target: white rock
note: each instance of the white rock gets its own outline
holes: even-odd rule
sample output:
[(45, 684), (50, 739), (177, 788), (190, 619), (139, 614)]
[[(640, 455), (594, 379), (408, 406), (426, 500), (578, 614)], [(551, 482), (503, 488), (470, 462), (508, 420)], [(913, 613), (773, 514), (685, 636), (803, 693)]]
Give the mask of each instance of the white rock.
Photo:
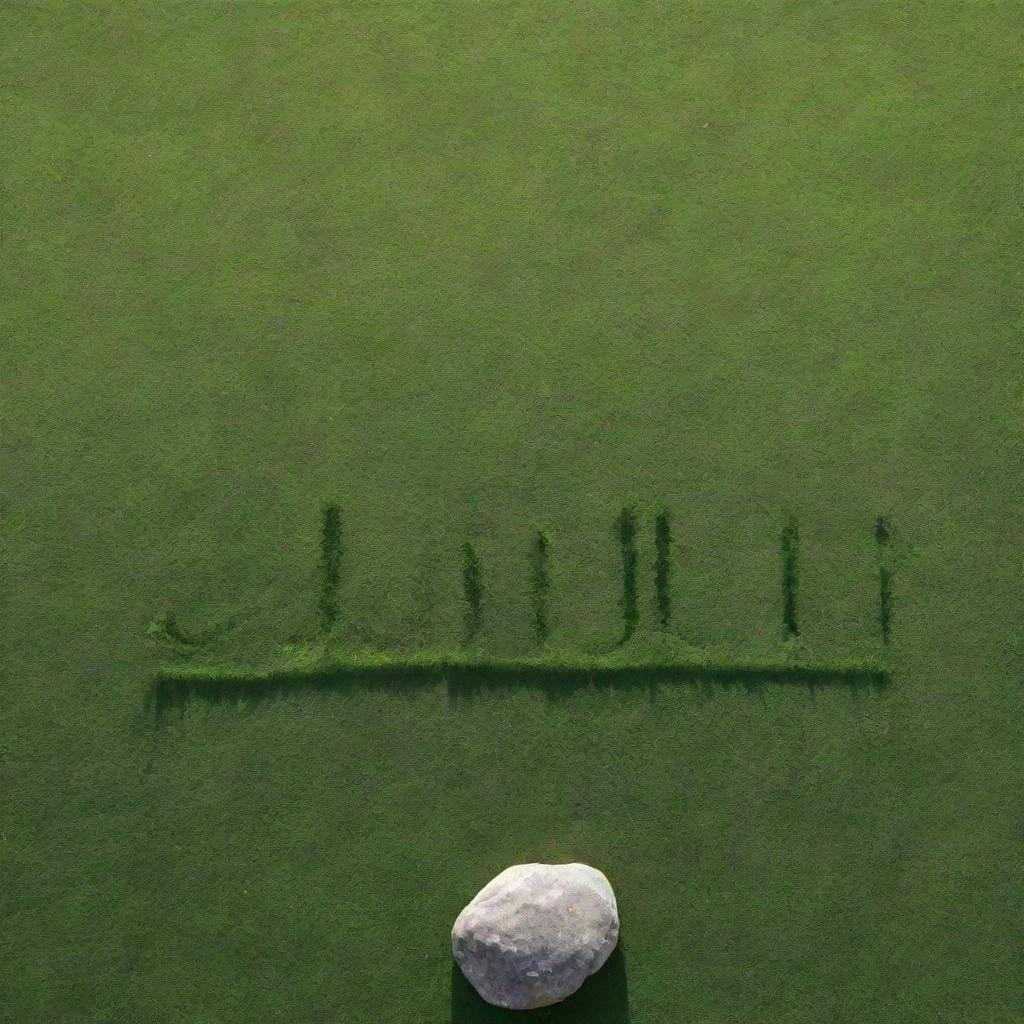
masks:
[(550, 1005), (568, 997), (605, 963), (618, 942), (619, 925), (616, 900), (607, 878), (599, 870), (581, 863), (563, 864), (525, 864), (509, 867), (484, 887), (459, 915), (452, 929), (452, 952), (466, 978), (486, 1002), (509, 1009), (530, 1009)]

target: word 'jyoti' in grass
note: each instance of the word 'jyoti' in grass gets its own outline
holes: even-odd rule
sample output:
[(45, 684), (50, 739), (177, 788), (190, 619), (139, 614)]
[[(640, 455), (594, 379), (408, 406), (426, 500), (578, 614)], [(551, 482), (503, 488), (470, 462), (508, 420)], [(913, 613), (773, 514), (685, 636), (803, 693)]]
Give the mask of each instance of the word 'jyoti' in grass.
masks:
[[(320, 581), (317, 608), (320, 641), (328, 640), (340, 622), (344, 556), (342, 515), (339, 506), (330, 503), (323, 510), (320, 541)], [(622, 579), (619, 603), (622, 619), (621, 648), (634, 634), (640, 623), (639, 586), (639, 517), (634, 506), (624, 506), (614, 524), (620, 554)], [(550, 638), (551, 562), (552, 538), (546, 530), (537, 530), (529, 548), (529, 588), (531, 596), (533, 632), (538, 646), (545, 649)], [(664, 508), (654, 516), (654, 603), (658, 625), (663, 629), (670, 627), (672, 611), (672, 570), (675, 554), (670, 514)], [(795, 517), (787, 517), (781, 533), (781, 623), (786, 639), (799, 638), (798, 599), (799, 567), (799, 530)], [(462, 544), (462, 584), (465, 613), (463, 644), (467, 648), (478, 640), (483, 629), (486, 597), (484, 566), (475, 545), (469, 539)], [(891, 529), (887, 518), (878, 517), (875, 524), (878, 570), (878, 620), (881, 639), (886, 646), (892, 637), (894, 576), (890, 549)], [(200, 633), (190, 633), (178, 625), (174, 612), (168, 612), (150, 624), (148, 635), (171, 649), (179, 657), (190, 658), (210, 640), (234, 626), (234, 622)], [(586, 658), (579, 658), (579, 666), (594, 666)], [(467, 664), (464, 658), (456, 658), (453, 663)], [(567, 664), (563, 658), (558, 664), (561, 671)]]
[[(466, 651), (448, 654), (427, 651), (407, 656), (334, 652), (331, 661), (294, 659), (285, 666), (259, 671), (207, 668), (166, 668), (157, 675), (150, 697), (158, 722), (171, 707), (182, 708), (195, 699), (214, 704), (244, 699), (253, 702), (302, 691), (330, 691), (358, 686), (418, 686), (447, 681), (451, 697), (467, 696), (481, 689), (540, 684), (551, 697), (586, 685), (651, 686), (663, 681), (755, 688), (766, 683), (800, 684), (813, 689), (820, 685), (886, 686), (887, 671), (876, 662), (840, 662), (803, 665), (791, 661), (744, 662), (733, 659), (637, 660), (626, 643), (639, 626), (639, 518), (635, 507), (625, 506), (614, 522), (621, 557), (622, 589), (620, 601), (623, 631), (618, 645), (605, 656), (572, 655), (503, 659)], [(341, 618), (340, 596), (343, 580), (342, 517), (336, 504), (324, 509), (321, 536), (319, 612), (321, 639), (326, 639)], [(529, 548), (529, 578), (535, 639), (544, 649), (550, 637), (551, 559), (552, 539), (545, 530), (537, 530)], [(661, 628), (669, 627), (672, 610), (671, 585), (674, 545), (669, 512), (661, 509), (654, 517), (654, 581), (656, 618)], [(486, 594), (483, 563), (473, 542), (462, 544), (462, 578), (465, 613), (464, 648), (469, 648), (482, 634)], [(787, 518), (781, 534), (782, 627), (786, 638), (798, 637), (797, 590), (799, 570), (799, 534), (795, 518)], [(875, 526), (879, 571), (879, 620), (883, 642), (889, 643), (892, 625), (892, 573), (889, 550), (891, 532), (887, 521), (879, 516)], [(179, 655), (186, 640), (193, 652), (201, 642), (182, 631), (170, 613), (149, 630), (157, 639), (170, 640)]]

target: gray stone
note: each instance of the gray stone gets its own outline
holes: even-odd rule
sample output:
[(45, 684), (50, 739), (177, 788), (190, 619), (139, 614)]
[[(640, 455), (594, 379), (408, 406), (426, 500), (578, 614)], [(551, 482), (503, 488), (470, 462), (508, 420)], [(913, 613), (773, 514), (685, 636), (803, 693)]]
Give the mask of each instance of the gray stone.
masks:
[(488, 883), (461, 912), (452, 929), (452, 952), (465, 977), (488, 1003), (510, 1009), (532, 1009), (557, 1003), (572, 994), (605, 963), (618, 942), (619, 926), (616, 899), (606, 876), (595, 868), (577, 863), (557, 865), (536, 863), (511, 866)]

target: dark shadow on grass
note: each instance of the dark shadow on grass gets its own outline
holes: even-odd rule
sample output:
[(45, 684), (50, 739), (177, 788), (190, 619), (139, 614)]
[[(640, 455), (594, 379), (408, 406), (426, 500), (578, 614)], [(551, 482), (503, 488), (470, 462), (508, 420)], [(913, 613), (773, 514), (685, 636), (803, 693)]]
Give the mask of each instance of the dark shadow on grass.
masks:
[(171, 713), (182, 713), (191, 704), (222, 705), (254, 708), (265, 703), (302, 694), (326, 694), (385, 688), (396, 694), (409, 694), (444, 684), (451, 707), (482, 694), (510, 692), (527, 688), (539, 691), (552, 701), (564, 700), (584, 690), (653, 691), (660, 685), (700, 687), (708, 696), (719, 690), (738, 688), (758, 697), (767, 686), (798, 686), (812, 693), (823, 687), (883, 691), (890, 681), (885, 669), (868, 666), (810, 666), (739, 664), (724, 666), (665, 665), (620, 667), (596, 666), (573, 667), (491, 663), (482, 665), (438, 664), (339, 666), (317, 670), (259, 673), (210, 673), (165, 671), (157, 674), (146, 696), (146, 712), (159, 727)]
[(512, 1011), (492, 1006), (481, 999), (466, 980), (458, 966), (453, 961), (451, 976), (451, 1024), (628, 1024), (630, 1017), (625, 954), (621, 942), (604, 966), (584, 983), (580, 990), (564, 1001), (553, 1006), (527, 1011)]

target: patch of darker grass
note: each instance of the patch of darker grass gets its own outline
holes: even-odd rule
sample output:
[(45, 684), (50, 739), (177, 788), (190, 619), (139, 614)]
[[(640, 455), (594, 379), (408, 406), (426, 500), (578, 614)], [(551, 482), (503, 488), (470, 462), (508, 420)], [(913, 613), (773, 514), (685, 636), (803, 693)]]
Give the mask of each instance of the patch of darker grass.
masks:
[(673, 541), (670, 516), (667, 510), (662, 510), (655, 517), (655, 547), (656, 551), (655, 568), (655, 582), (658, 619), (662, 627), (668, 627), (671, 619), (672, 602), (670, 589), (671, 579), (671, 560)]
[(530, 588), (533, 600), (533, 624), (536, 640), (541, 647), (547, 643), (550, 633), (548, 614), (548, 596), (550, 589), (549, 556), (551, 544), (550, 535), (542, 529), (537, 531), (531, 547), (530, 570)]
[(885, 668), (870, 664), (773, 665), (748, 663), (603, 665), (591, 663), (550, 664), (495, 659), (469, 663), (440, 658), (430, 662), (392, 662), (328, 666), (318, 669), (265, 672), (202, 672), (166, 669), (157, 675), (147, 693), (144, 710), (159, 727), (174, 710), (182, 714), (191, 703), (253, 707), (264, 703), (306, 693), (328, 694), (382, 688), (399, 695), (445, 684), (450, 706), (480, 694), (509, 692), (525, 688), (538, 690), (552, 701), (566, 700), (579, 692), (594, 689), (652, 692), (658, 686), (697, 686), (705, 693), (736, 688), (761, 696), (768, 685), (806, 688), (811, 694), (822, 688), (883, 691), (890, 683)]
[(147, 629), (147, 634), (155, 640), (190, 647), (197, 647), (201, 645), (202, 638), (186, 630), (179, 625), (175, 610), (168, 610), (152, 622)]
[(145, 632), (150, 638), (170, 650), (176, 656), (189, 657), (199, 652), (201, 648), (230, 632), (238, 623), (240, 616), (233, 616), (200, 630), (188, 630), (181, 626), (174, 609), (169, 609), (150, 623)]
[(320, 629), (322, 633), (329, 633), (336, 624), (340, 616), (340, 601), (339, 597), (341, 562), (343, 546), (341, 515), (339, 505), (329, 503), (323, 510), (321, 529), (321, 553), (320, 562), (321, 578), (320, 595), (318, 604)]
[(620, 548), (622, 568), (622, 586), (621, 607), (623, 623), (622, 642), (629, 640), (639, 624), (638, 585), (637, 515), (634, 506), (625, 506), (616, 521), (616, 533)]
[(884, 644), (890, 643), (892, 624), (893, 586), (893, 575), (889, 560), (889, 546), (891, 538), (891, 526), (885, 517), (879, 516), (876, 521), (875, 536), (877, 547), (879, 587), (879, 597), (878, 614), (880, 633)]
[(465, 643), (469, 644), (478, 636), (482, 623), (484, 589), (481, 562), (473, 544), (468, 540), (462, 545), (463, 559), (462, 577), (463, 581), (463, 594), (466, 606)]
[(795, 637), (799, 635), (799, 627), (797, 609), (797, 598), (799, 566), (799, 535), (797, 522), (794, 516), (789, 516), (784, 526), (781, 539), (782, 573), (783, 625), (786, 637)]

